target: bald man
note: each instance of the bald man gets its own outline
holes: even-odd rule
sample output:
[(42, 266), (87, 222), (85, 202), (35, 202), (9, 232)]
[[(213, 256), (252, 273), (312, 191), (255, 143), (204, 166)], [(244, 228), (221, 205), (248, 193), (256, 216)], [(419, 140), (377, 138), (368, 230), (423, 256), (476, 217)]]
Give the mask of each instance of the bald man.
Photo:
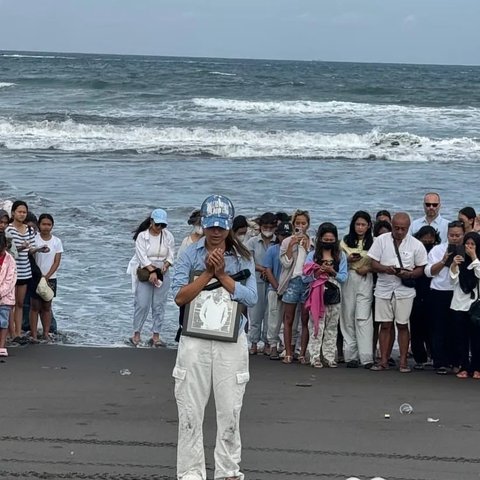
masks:
[(411, 225), (409, 232), (411, 235), (415, 235), (419, 231), (421, 227), (429, 225), (433, 227), (439, 233), (442, 243), (447, 242), (449, 221), (443, 218), (440, 214), (441, 202), (440, 195), (435, 192), (425, 193), (423, 205), (425, 216), (414, 220)]
[(412, 280), (421, 276), (427, 263), (427, 253), (422, 243), (408, 233), (410, 225), (410, 218), (407, 213), (401, 212), (394, 215), (392, 219), (392, 232), (383, 234), (376, 238), (367, 255), (372, 259), (372, 271), (379, 273), (374, 295), (376, 299), (375, 308), (375, 321), (380, 323), (379, 339), (381, 358), (380, 362), (372, 367), (375, 372), (389, 369), (388, 362), (391, 352), (391, 346), (394, 330), (394, 321), (398, 331), (398, 340), (400, 352), (400, 372), (407, 373), (411, 371), (408, 365), (407, 358), (409, 343), (409, 320), (414, 298), (416, 293)]

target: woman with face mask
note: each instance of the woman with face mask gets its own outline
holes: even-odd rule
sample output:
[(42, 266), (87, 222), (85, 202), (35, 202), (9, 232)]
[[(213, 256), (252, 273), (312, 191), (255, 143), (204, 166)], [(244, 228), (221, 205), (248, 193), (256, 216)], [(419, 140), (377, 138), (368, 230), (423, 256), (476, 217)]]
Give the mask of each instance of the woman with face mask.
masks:
[(250, 321), (249, 338), (251, 344), (249, 352), (252, 355), (257, 355), (257, 345), (260, 340), (264, 343), (264, 355), (270, 355), (270, 347), (267, 340), (268, 302), (267, 294), (268, 280), (266, 276), (266, 269), (263, 265), (263, 261), (268, 248), (275, 240), (274, 234), (277, 224), (275, 215), (271, 212), (266, 212), (258, 219), (258, 223), (260, 231), (259, 235), (251, 238), (245, 243), (253, 258), (255, 263), (255, 270), (257, 285), (258, 300), (254, 307), (249, 309), (249, 317)]
[(370, 215), (364, 211), (358, 211), (352, 216), (349, 232), (340, 243), (340, 247), (347, 257), (349, 274), (342, 290), (342, 313), (340, 325), (344, 340), (344, 354), (347, 368), (357, 368), (360, 364), (366, 368), (370, 368), (373, 364), (373, 354), (372, 350), (373, 328), (372, 306), (373, 296), (373, 278), (370, 266), (370, 260), (367, 253), (373, 242), (372, 223)]
[[(430, 326), (431, 322), (430, 301), (430, 290), (431, 279), (424, 273), (421, 277), (417, 278), (415, 284), (415, 288), (416, 294), (413, 303), (410, 319), (411, 350), (415, 361), (414, 369), (419, 370), (423, 370), (428, 358), (431, 354), (431, 330)], [(428, 253), (436, 246), (441, 243), (440, 237), (437, 231), (431, 226), (424, 226), (413, 236), (421, 241)]]
[(246, 217), (242, 215), (239, 215), (234, 218), (232, 226), (232, 232), (234, 237), (244, 245), (247, 239), (248, 226), (248, 222)]
[(177, 257), (178, 259), (181, 254), (188, 246), (197, 242), (203, 237), (203, 229), (201, 225), (200, 209), (194, 209), (191, 213), (187, 223), (191, 226), (192, 230), (190, 234), (184, 238), (178, 250)]
[[(170, 284), (170, 275), (169, 270), (174, 262), (174, 238), (171, 232), (167, 229), (168, 221), (166, 212), (161, 209), (155, 209), (147, 219), (142, 222), (134, 233), (135, 247), (135, 254), (130, 262), (127, 270), (132, 276), (132, 285), (134, 293), (134, 317), (133, 322), (134, 332), (133, 337), (129, 339), (129, 343), (134, 346), (139, 346), (141, 339), (141, 331), (151, 309), (152, 312), (152, 336), (149, 342), (149, 346), (165, 346), (164, 342), (160, 338), (160, 331), (164, 318), (165, 310)], [(146, 278), (139, 277), (144, 274)]]
[(337, 333), (341, 309), (341, 285), (346, 281), (348, 274), (347, 257), (340, 249), (338, 238), (338, 232), (336, 226), (329, 222), (320, 224), (317, 234), (317, 238), (314, 251), (310, 252), (307, 257), (303, 269), (303, 282), (310, 285), (308, 298), (305, 304), (305, 309), (309, 314), (309, 324), (310, 338), (308, 348), (310, 359), (310, 364), (315, 368), (329, 367), (336, 368), (337, 364), (335, 360)]

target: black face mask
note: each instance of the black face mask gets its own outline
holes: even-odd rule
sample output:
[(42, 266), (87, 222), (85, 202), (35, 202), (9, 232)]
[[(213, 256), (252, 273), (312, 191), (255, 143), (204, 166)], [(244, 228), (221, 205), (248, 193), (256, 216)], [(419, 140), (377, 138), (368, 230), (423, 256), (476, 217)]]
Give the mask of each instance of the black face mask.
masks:
[(429, 251), (430, 252), (435, 245), (433, 244), (425, 244), (424, 246), (428, 254)]
[(329, 242), (325, 242), (321, 241), (320, 243), (320, 247), (324, 250), (333, 250), (335, 246), (335, 243)]

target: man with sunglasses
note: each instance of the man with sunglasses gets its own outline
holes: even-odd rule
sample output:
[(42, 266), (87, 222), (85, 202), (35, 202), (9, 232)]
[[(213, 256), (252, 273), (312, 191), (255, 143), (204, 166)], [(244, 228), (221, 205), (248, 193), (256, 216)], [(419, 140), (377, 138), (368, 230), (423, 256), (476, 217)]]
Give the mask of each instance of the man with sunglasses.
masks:
[(436, 229), (440, 236), (442, 243), (447, 241), (448, 233), (448, 227), (449, 221), (443, 218), (439, 213), (441, 206), (440, 195), (435, 192), (425, 193), (423, 206), (424, 208), (425, 216), (417, 219), (412, 222), (409, 233), (410, 235), (414, 235), (419, 231), (421, 227), (429, 225)]

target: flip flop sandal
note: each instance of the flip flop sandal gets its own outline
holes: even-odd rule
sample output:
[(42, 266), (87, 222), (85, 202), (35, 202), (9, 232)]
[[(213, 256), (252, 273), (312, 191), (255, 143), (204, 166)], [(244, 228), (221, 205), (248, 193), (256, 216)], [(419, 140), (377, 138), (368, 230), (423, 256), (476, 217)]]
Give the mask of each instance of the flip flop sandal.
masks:
[(478, 380), (480, 380), (480, 371), (474, 371), (472, 378)]
[(410, 367), (406, 366), (400, 366), (399, 368), (399, 372), (402, 373), (411, 373), (412, 371)]
[(469, 376), (468, 372), (464, 370), (463, 370), (456, 374), (456, 376), (457, 378), (462, 379), (467, 379)]
[(389, 370), (389, 366), (384, 365), (380, 364), (375, 364), (369, 369), (372, 371), (384, 371)]
[(135, 342), (133, 338), (128, 338), (125, 343), (130, 346), (137, 347), (138, 347), (138, 343)]
[(292, 356), (285, 356), (282, 361), (282, 363), (287, 364), (291, 364), (292, 362)]
[(8, 352), (6, 348), (0, 348), (0, 357), (8, 357)]

